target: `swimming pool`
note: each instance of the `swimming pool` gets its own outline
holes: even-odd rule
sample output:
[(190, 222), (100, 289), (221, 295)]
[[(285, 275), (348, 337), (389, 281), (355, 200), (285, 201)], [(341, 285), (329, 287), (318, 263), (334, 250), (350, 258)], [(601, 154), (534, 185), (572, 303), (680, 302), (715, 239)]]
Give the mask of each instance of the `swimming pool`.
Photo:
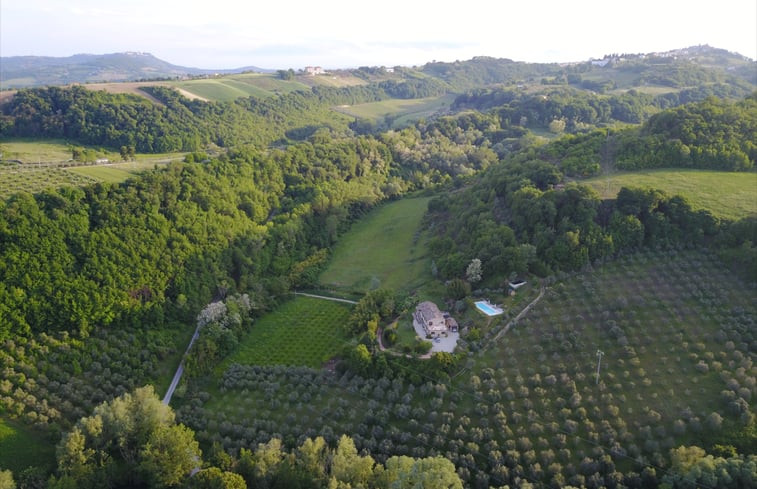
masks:
[(504, 311), (502, 309), (491, 304), (487, 301), (478, 301), (474, 304), (480, 311), (489, 316), (495, 316), (503, 313)]

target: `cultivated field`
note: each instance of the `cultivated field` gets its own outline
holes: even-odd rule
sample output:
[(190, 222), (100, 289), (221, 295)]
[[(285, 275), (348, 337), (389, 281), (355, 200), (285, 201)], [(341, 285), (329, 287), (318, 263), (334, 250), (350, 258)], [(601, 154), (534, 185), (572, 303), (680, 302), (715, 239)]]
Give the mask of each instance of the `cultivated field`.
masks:
[(0, 164), (0, 198), (6, 198), (14, 193), (23, 191), (33, 193), (65, 186), (82, 186), (99, 182), (119, 183), (140, 172), (183, 158), (184, 153), (137, 155), (135, 161), (123, 162), (119, 154), (105, 150), (97, 150), (98, 156), (109, 160), (114, 163), (102, 164), (83, 163), (71, 161), (71, 151), (64, 140), (44, 140), (40, 141), (22, 140), (13, 140), (0, 142), (0, 150), (4, 163)]
[(281, 80), (272, 75), (256, 74), (243, 74), (241, 75), (231, 75), (222, 77), (175, 82), (171, 84), (176, 87), (201, 97), (206, 100), (221, 101), (230, 101), (242, 97), (268, 97), (278, 93), (286, 93), (296, 90), (308, 90), (307, 86), (298, 82)]
[(375, 122), (380, 122), (388, 117), (392, 119), (392, 127), (400, 127), (408, 125), (412, 121), (429, 117), (448, 108), (454, 100), (454, 94), (440, 97), (432, 97), (420, 99), (392, 99), (376, 102), (347, 106), (334, 107), (334, 110), (352, 116), (371, 120)]
[(687, 198), (695, 209), (706, 209), (718, 217), (728, 219), (739, 219), (744, 217), (757, 215), (757, 173), (705, 171), (699, 170), (667, 170), (658, 170), (604, 175), (583, 181), (596, 189), (603, 198), (615, 198), (621, 187), (648, 187), (660, 189), (671, 195), (679, 194)]
[(427, 208), (429, 198), (411, 198), (389, 203), (380, 207), (358, 222), (346, 235), (342, 237), (334, 248), (333, 257), (319, 280), (322, 287), (364, 292), (379, 286), (401, 290), (408, 290), (418, 287), (431, 279), (430, 270), (430, 261), (427, 256), (425, 237), (419, 234), (421, 220)]
[(240, 344), (237, 351), (224, 362), (221, 368), (224, 369), (234, 363), (250, 365), (302, 365), (316, 368), (341, 351), (346, 338), (343, 328), (349, 316), (351, 308), (348, 304), (300, 296), (282, 304), (279, 308), (256, 321), (247, 335)]
[[(398, 452), (418, 457), (440, 454), (481, 474), (493, 474), (491, 450), (500, 450), (525, 467), (530, 479), (548, 482), (556, 473), (569, 478), (566, 466), (578, 467), (587, 456), (638, 472), (651, 467), (664, 474), (662, 454), (679, 445), (695, 444), (709, 449), (727, 434), (743, 453), (757, 441), (741, 426), (739, 400), (757, 396), (757, 370), (754, 366), (755, 323), (754, 288), (731, 276), (709, 251), (668, 251), (632, 254), (595, 270), (561, 278), (530, 313), (497, 341), (495, 327), (479, 341), (469, 342), (470, 354), (465, 356), (451, 381), (434, 381), (412, 366), (397, 366), (404, 378), (364, 378), (357, 376), (336, 376), (324, 370), (232, 365), (217, 382), (219, 395), (198, 394), (206, 403), (189, 403), (179, 410), (180, 419), (197, 430), (198, 438), (207, 443), (217, 440), (229, 448), (253, 447), (275, 435), (290, 444), (321, 434), (331, 443), (343, 432), (352, 435), (359, 450), (366, 449), (379, 459)], [(596, 377), (598, 349), (604, 353), (598, 383)]]

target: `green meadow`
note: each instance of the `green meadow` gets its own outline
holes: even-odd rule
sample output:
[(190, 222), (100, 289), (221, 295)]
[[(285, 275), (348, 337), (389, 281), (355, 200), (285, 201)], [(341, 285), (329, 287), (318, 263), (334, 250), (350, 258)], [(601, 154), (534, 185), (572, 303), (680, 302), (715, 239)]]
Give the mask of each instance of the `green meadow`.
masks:
[(431, 279), (430, 272), (430, 262), (427, 253), (425, 237), (418, 231), (430, 197), (404, 199), (389, 203), (376, 209), (353, 226), (351, 230), (342, 237), (334, 248), (332, 259), (320, 277), (319, 282), (323, 287), (352, 291), (364, 292), (380, 286), (400, 290), (409, 290), (420, 286)]
[(8, 469), (16, 473), (31, 466), (50, 468), (54, 465), (54, 455), (55, 447), (53, 442), (45, 439), (42, 435), (32, 431), (29, 427), (21, 425), (17, 422), (0, 418), (0, 469)]
[(376, 122), (389, 117), (394, 117), (392, 127), (398, 127), (406, 125), (411, 121), (428, 117), (449, 106), (454, 100), (453, 94), (440, 97), (433, 97), (418, 99), (392, 99), (350, 106), (343, 106), (335, 107), (334, 110), (352, 116), (371, 120)]
[(707, 171), (701, 170), (666, 169), (658, 170), (603, 175), (583, 181), (597, 190), (603, 199), (614, 199), (621, 187), (637, 187), (658, 188), (671, 195), (678, 194), (686, 197), (694, 209), (707, 209), (715, 216), (726, 219), (737, 219), (757, 215), (757, 173)]

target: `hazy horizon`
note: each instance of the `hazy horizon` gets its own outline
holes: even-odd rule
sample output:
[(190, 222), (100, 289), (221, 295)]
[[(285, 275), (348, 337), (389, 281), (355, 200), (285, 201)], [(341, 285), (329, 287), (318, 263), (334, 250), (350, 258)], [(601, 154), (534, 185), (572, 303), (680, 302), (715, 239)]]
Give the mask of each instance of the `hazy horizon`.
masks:
[(330, 69), (369, 66), (419, 65), (433, 61), (451, 61), (487, 56), (530, 62), (577, 62), (614, 53), (650, 53), (706, 44), (757, 60), (757, 1), (722, 0), (715, 10), (710, 2), (655, 2), (648, 0), (613, 4), (592, 0), (574, 2), (536, 1), (523, 5), (489, 5), (487, 1), (473, 0), (452, 8), (426, 2), (385, 1), (379, 6), (358, 8), (354, 2), (334, 0), (323, 3), (291, 1), (284, 5), (249, 5), (227, 0), (217, 0), (209, 10), (207, 3), (195, 0), (152, 2), (147, 1), (73, 0), (63, 3), (47, 0), (4, 0), (0, 6), (0, 56), (63, 56), (125, 52), (148, 52), (171, 64), (208, 69), (229, 69), (250, 66), (268, 69), (297, 68), (315, 64)]

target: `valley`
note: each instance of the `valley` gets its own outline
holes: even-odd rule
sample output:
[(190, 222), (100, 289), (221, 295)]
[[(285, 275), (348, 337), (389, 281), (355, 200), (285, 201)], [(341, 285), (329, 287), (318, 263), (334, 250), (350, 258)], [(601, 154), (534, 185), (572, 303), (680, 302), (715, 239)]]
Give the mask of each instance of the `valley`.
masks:
[[(485, 57), (411, 67), (364, 67), (313, 76), (287, 71), (66, 87), (21, 88), (0, 105), (0, 478), (11, 476), (19, 488), (151, 487), (388, 488), (408, 477), (439, 477), (411, 487), (444, 488), (557, 487), (616, 488), (750, 487), (757, 479), (757, 432), (753, 404), (757, 394), (757, 190), (757, 93), (744, 58), (701, 45), (672, 55), (618, 56), (574, 64), (519, 63)], [(185, 371), (168, 405), (160, 402), (181, 361)], [(428, 351), (453, 334), (460, 336), (452, 353)], [(485, 302), (497, 308), (488, 313), (475, 305)], [(184, 357), (195, 327), (200, 333)]]

